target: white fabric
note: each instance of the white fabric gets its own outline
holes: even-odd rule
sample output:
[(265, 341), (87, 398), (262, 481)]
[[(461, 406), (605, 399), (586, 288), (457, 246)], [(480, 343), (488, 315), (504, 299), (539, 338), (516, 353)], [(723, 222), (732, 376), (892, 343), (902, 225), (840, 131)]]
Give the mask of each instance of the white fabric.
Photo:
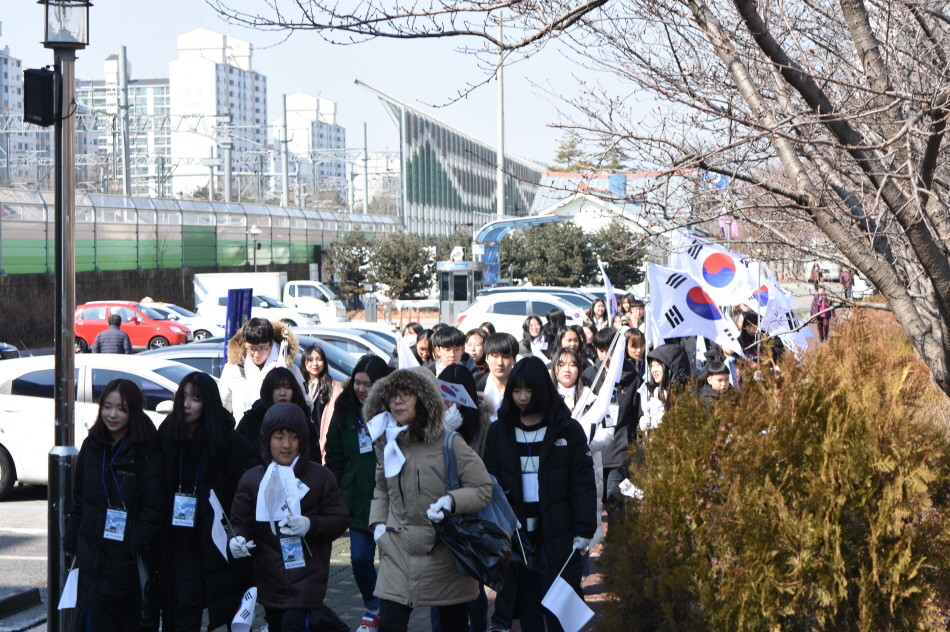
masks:
[(491, 404), (493, 413), (490, 420), (493, 422), (497, 420), (497, 412), (502, 402), (505, 390), (498, 388), (493, 376), (489, 376), (486, 382), (483, 394), (486, 401)]
[(446, 495), (441, 497), (436, 501), (430, 505), (426, 512), (428, 518), (434, 522), (439, 522), (444, 518), (446, 514), (451, 513), (452, 503), (452, 499), (450, 495)]
[(222, 523), (224, 516), (224, 510), (213, 489), (210, 492), (209, 501), (212, 507), (214, 514), (213, 522), (211, 528), (211, 537), (213, 542), (225, 559), (227, 561), (227, 535), (224, 527)]
[(371, 418), (366, 425), (371, 438), (374, 442), (385, 433), (386, 437), (386, 444), (383, 451), (385, 477), (390, 478), (398, 475), (406, 461), (405, 457), (398, 445), (398, 435), (407, 430), (409, 426), (400, 426), (389, 411), (384, 411)]
[(58, 605), (58, 610), (70, 609), (76, 607), (78, 591), (78, 582), (79, 568), (73, 567), (68, 573), (66, 581), (64, 585)]
[(378, 542), (382, 535), (386, 532), (387, 528), (385, 524), (380, 523), (375, 526), (373, 533), (374, 542)]
[(461, 426), (463, 419), (458, 407), (453, 403), (446, 410), (443, 419), (443, 424), (446, 430), (451, 431), (455, 431)]
[(577, 594), (567, 581), (558, 576), (554, 581), (540, 604), (556, 616), (564, 632), (578, 632), (593, 618), (594, 613)]
[(229, 548), (233, 557), (237, 559), (249, 557), (251, 554), (250, 549), (257, 547), (253, 541), (248, 541), (242, 536), (236, 536), (229, 541)]
[(301, 514), (300, 501), (310, 488), (295, 477), (293, 469), (299, 459), (299, 455), (290, 466), (282, 466), (273, 461), (269, 464), (259, 485), (256, 507), (256, 520), (260, 522), (277, 522), (288, 516)]
[(587, 552), (589, 550), (592, 540), (578, 536), (573, 539), (573, 549), (578, 551), (582, 554)]
[[(580, 419), (583, 428), (588, 428), (599, 423), (607, 413), (616, 385), (620, 378), (623, 365), (623, 358), (625, 347), (625, 339), (621, 333), (617, 331), (612, 342), (612, 346), (609, 350), (610, 354), (608, 364), (604, 369), (604, 378), (594, 401)], [(580, 411), (573, 411), (574, 415)]]
[(280, 521), (279, 525), (281, 534), (289, 536), (294, 536), (301, 537), (306, 535), (310, 529), (310, 519), (302, 515), (293, 515), (287, 517)]
[(419, 362), (412, 350), (411, 346), (416, 340), (417, 336), (403, 336), (399, 338), (397, 345), (398, 365), (398, 369), (407, 369), (420, 366)]
[(278, 362), (281, 358), (281, 349), (286, 350), (286, 341), (279, 346), (272, 342), (268, 358), (260, 368), (255, 364), (249, 355), (245, 355), (243, 362), (245, 381), (245, 388), (239, 393), (232, 393), (232, 404), (234, 413), (236, 417), (250, 409), (254, 402), (259, 398), (261, 386), (265, 375), (272, 369), (279, 366)]
[(643, 409), (644, 413), (639, 422), (639, 428), (644, 431), (649, 431), (658, 427), (662, 422), (663, 416), (665, 412), (665, 406), (659, 398), (659, 387), (656, 387), (645, 401)]

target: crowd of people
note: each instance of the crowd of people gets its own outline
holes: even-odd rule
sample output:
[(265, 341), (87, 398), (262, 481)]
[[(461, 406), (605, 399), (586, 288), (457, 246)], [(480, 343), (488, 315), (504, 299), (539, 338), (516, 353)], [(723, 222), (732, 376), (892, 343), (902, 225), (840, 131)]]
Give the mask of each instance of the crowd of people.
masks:
[[(403, 328), (403, 353), (412, 353), (414, 368), (401, 368), (396, 350), (390, 363), (370, 354), (359, 359), (344, 384), (330, 378), (324, 351), (317, 345), (301, 350), (294, 332), (280, 324), (252, 317), (230, 341), (220, 382), (199, 371), (186, 376), (177, 391), (172, 411), (157, 429), (144, 412), (145, 399), (137, 384), (119, 378), (103, 389), (97, 418), (81, 446), (63, 546), (79, 572), (78, 629), (84, 632), (132, 630), (199, 631), (206, 610), (209, 629), (229, 624), (248, 588), (255, 586), (270, 632), (357, 629), (361, 632), (405, 630), (413, 608), (428, 607), (434, 631), (508, 631), (516, 619), (524, 632), (562, 629), (540, 602), (558, 575), (580, 595), (589, 549), (604, 537), (603, 509), (608, 520), (623, 508), (622, 482), (641, 457), (645, 439), (659, 424), (674, 392), (692, 381), (709, 404), (738, 385), (735, 356), (708, 341), (685, 338), (646, 348), (643, 302), (625, 295), (614, 319), (603, 301), (594, 301), (583, 326), (568, 326), (561, 310), (525, 318), (521, 340), (486, 323), (465, 333), (446, 323), (427, 329), (414, 322)], [(458, 570), (451, 552), (437, 538), (435, 525), (450, 514), (473, 514), (492, 500), (492, 476), (498, 481), (518, 519), (511, 562), (490, 614), (484, 585)], [(324, 604), (332, 541), (348, 533), (352, 573), (365, 607), (361, 621), (344, 622)], [(459, 488), (446, 490), (442, 437), (454, 430), (451, 448), (458, 466)], [(739, 322), (752, 360), (758, 358), (757, 315), (744, 311)], [(609, 403), (606, 414), (585, 426), (580, 421), (606, 387)], [(445, 397), (438, 381), (460, 386), (473, 406)], [(623, 359), (616, 384), (605, 379), (614, 357)], [(144, 575), (153, 583), (147, 599), (141, 589)]]

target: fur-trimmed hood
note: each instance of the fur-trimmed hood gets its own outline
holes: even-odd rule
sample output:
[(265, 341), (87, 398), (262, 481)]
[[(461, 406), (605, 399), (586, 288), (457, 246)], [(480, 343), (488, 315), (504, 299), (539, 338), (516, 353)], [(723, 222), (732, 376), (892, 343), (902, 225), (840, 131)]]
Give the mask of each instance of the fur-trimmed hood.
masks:
[(445, 408), (435, 377), (430, 371), (422, 367), (410, 369), (401, 369), (374, 383), (363, 406), (364, 419), (368, 420), (381, 412), (388, 410), (389, 396), (398, 391), (406, 391), (417, 395), (417, 416), (420, 408), (426, 411), (427, 422), (424, 431), (424, 441), (429, 444), (440, 441), (444, 433), (443, 419)]
[[(288, 369), (294, 364), (300, 344), (296, 336), (287, 325), (279, 321), (272, 321), (272, 325), (275, 333), (275, 343), (279, 345), (282, 340), (286, 339), (288, 343), (288, 347), (285, 362)], [(227, 348), (227, 359), (229, 363), (236, 364), (242, 364), (246, 354), (245, 349), (245, 342), (243, 330), (240, 330), (229, 340)]]

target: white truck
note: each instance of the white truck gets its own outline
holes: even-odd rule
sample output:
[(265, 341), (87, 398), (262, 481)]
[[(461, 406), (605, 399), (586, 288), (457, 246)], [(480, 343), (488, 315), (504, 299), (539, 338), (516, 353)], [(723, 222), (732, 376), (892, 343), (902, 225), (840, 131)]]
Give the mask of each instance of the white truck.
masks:
[(254, 295), (266, 296), (281, 300), (284, 304), (304, 314), (316, 314), (322, 324), (346, 321), (345, 307), (342, 302), (328, 286), (318, 281), (308, 280), (295, 280), (287, 281), (287, 272), (244, 272), (242, 273), (200, 273), (194, 275), (194, 289), (196, 306), (207, 299), (226, 296), (229, 289), (251, 288)]

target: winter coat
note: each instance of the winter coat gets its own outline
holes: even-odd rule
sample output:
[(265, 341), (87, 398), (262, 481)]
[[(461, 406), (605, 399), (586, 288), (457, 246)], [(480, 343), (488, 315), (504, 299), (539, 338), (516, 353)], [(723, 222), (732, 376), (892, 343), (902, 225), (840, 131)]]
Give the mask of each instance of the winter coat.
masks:
[[(548, 568), (556, 571), (562, 567), (572, 551), (574, 537), (592, 538), (596, 530), (596, 487), (594, 479), (592, 457), (588, 444), (588, 437), (564, 405), (557, 405), (545, 418), (547, 428), (539, 454), (538, 476), (539, 488), (539, 527), (548, 558)], [(489, 429), (485, 452), (485, 464), (490, 474), (494, 475), (505, 493), (521, 524), (527, 524), (522, 488), (521, 464), (514, 424), (500, 417)], [(579, 587), (581, 575), (581, 556), (573, 556), (562, 577), (572, 586)]]
[[(156, 567), (155, 558), (162, 552), (154, 545), (171, 512), (164, 493), (162, 456), (156, 438), (137, 444), (130, 444), (128, 438), (120, 444), (118, 454), (113, 448), (91, 438), (85, 438), (75, 465), (73, 496), (67, 515), (63, 545), (66, 552), (76, 554), (75, 566), (80, 569), (77, 604), (81, 621), (87, 614), (91, 617), (92, 629), (101, 632), (139, 630), (137, 604), (139, 588), (136, 557), (140, 554), (151, 570)], [(104, 538), (107, 508), (120, 508), (124, 505), (127, 514), (124, 538), (121, 542)], [(103, 477), (108, 491), (108, 498), (104, 488)]]
[(340, 488), (351, 517), (351, 529), (370, 531), (368, 520), (376, 482), (377, 457), (374, 450), (360, 454), (359, 449), (359, 428), (363, 421), (359, 411), (338, 403), (331, 420), (326, 439), (326, 466), (333, 473)]
[[(233, 502), (231, 519), (235, 534), (255, 542), (251, 557), (258, 590), (258, 603), (266, 607), (284, 609), (295, 608), (309, 610), (320, 608), (324, 601), (329, 574), (332, 542), (347, 530), (349, 519), (342, 497), (331, 472), (321, 465), (310, 461), (309, 442), (300, 441), (300, 455), (294, 467), (294, 476), (309, 488), (300, 501), (300, 514), (310, 519), (310, 529), (303, 538), (305, 564), (302, 568), (285, 569), (281, 547), (281, 535), (276, 523), (256, 521), (256, 506), (259, 486), (268, 467), (261, 465), (247, 471), (240, 480)], [(277, 429), (290, 428), (303, 439), (307, 433), (309, 424), (299, 408), (291, 404), (275, 404), (266, 414), (259, 442), (260, 448), (269, 452), (270, 437)]]
[(121, 330), (119, 326), (110, 325), (108, 328), (100, 332), (96, 337), (90, 350), (93, 353), (107, 353), (128, 354), (132, 354), (132, 348), (129, 336), (127, 332)]
[[(223, 405), (237, 418), (241, 417), (260, 396), (259, 390), (263, 375), (273, 367), (266, 365), (254, 379), (249, 381), (245, 373), (244, 363), (246, 355), (244, 335), (240, 329), (229, 341), (227, 347), (227, 362), (219, 379), (219, 389)], [(312, 402), (307, 392), (302, 375), (296, 361), (296, 356), (299, 349), (299, 342), (295, 334), (283, 322), (275, 321), (273, 325), (276, 340), (286, 340), (288, 344), (284, 362), (287, 368), (292, 371), (304, 393), (308, 406), (312, 406)]]
[(834, 312), (831, 311), (827, 311), (831, 306), (831, 304), (826, 297), (816, 293), (810, 307), (810, 315), (818, 315), (818, 318), (826, 319), (830, 321)]
[[(259, 398), (243, 416), (237, 426), (236, 431), (251, 445), (256, 447), (260, 443), (262, 425), (265, 414), (272, 405)], [(320, 447), (317, 441), (318, 431), (308, 420), (308, 443), (310, 454), (320, 455)], [(261, 454), (255, 449), (255, 457), (254, 464), (268, 463), (270, 459), (269, 454)], [(310, 409), (302, 407), (307, 418), (309, 421)]]
[(199, 578), (204, 587), (209, 613), (209, 628), (213, 629), (229, 622), (240, 604), (242, 595), (254, 583), (250, 560), (225, 560), (210, 537), (215, 514), (209, 499), (212, 489), (226, 513), (230, 517), (232, 501), (241, 475), (260, 461), (256, 451), (257, 442), (250, 444), (232, 428), (227, 431), (224, 445), (219, 452), (209, 445), (200, 429), (194, 439), (179, 443), (172, 439), (171, 423), (162, 423), (158, 432), (165, 468), (165, 501), (170, 508), (177, 492), (196, 495), (197, 509), (194, 527), (165, 525), (161, 548), (163, 552), (159, 576), (163, 594), (162, 603), (174, 604), (174, 582), (182, 577)]
[(375, 448), (379, 462), (376, 475), (376, 486), (369, 517), (369, 525), (386, 524), (387, 530), (378, 541), (380, 563), (375, 595), (410, 607), (450, 605), (472, 601), (478, 594), (478, 581), (458, 570), (452, 553), (436, 539), (435, 528), (425, 512), (431, 504), (448, 493), (453, 497), (455, 514), (475, 513), (491, 500), (492, 484), (482, 461), (458, 434), (451, 444), (458, 466), (460, 488), (447, 493), (445, 487), (445, 466), (442, 449), (444, 405), (434, 378), (425, 369), (397, 371), (374, 384), (364, 405), (364, 416), (368, 419), (387, 409), (390, 393), (402, 390), (417, 394), (416, 414), (424, 410), (428, 421), (424, 431), (424, 441), (411, 440), (408, 431), (399, 434), (397, 441), (406, 461), (397, 476), (386, 478), (382, 463), (386, 438), (384, 433), (376, 442)]
[(338, 382), (334, 380), (332, 383), (330, 394), (327, 402), (323, 405), (321, 410), (318, 410), (318, 404), (315, 398), (315, 389), (308, 388), (308, 394), (314, 402), (311, 417), (312, 422), (319, 431), (317, 437), (317, 443), (320, 447), (320, 458), (315, 460), (325, 464), (326, 442), (327, 434), (331, 420), (334, 414), (336, 401), (342, 391), (342, 385)]

